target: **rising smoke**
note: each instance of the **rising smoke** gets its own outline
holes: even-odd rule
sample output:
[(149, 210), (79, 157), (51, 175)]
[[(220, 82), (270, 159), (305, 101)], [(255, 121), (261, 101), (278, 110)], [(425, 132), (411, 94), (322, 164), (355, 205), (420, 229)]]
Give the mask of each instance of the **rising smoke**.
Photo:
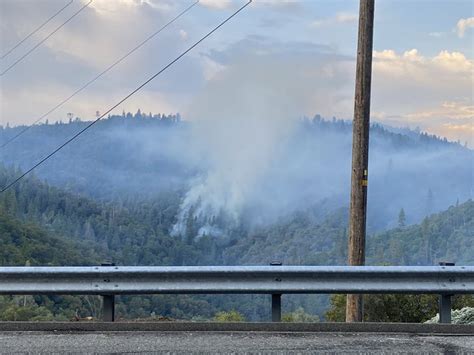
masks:
[(270, 211), (289, 203), (287, 186), (272, 182), (291, 176), (293, 172), (281, 168), (282, 161), (289, 149), (298, 126), (298, 118), (316, 106), (323, 110), (329, 110), (340, 98), (328, 94), (327, 82), (344, 87), (343, 70), (323, 56), (312, 62), (296, 60), (296, 56), (281, 56), (277, 59), (273, 58), (274, 53), (255, 51), (255, 55), (238, 58), (216, 75), (186, 112), (184, 116), (192, 122), (192, 142), (196, 158), (206, 167), (201, 174), (193, 178), (183, 200), (173, 233), (178, 235), (186, 233), (186, 224), (189, 218), (194, 218), (201, 227), (198, 234), (223, 234), (222, 230), (213, 223), (218, 216), (224, 216), (227, 227), (239, 225), (244, 211), (256, 206), (261, 210), (254, 219), (266, 219)]

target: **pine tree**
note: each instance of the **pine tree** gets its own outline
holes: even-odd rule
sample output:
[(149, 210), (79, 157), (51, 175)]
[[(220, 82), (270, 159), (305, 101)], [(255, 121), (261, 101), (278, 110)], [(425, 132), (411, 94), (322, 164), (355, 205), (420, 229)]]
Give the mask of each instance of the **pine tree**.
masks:
[(433, 264), (432, 263), (431, 240), (430, 233), (429, 222), (428, 218), (425, 218), (422, 222), (421, 226), (421, 230), (423, 241), (425, 256), (425, 260), (427, 265)]
[(428, 191), (427, 197), (426, 208), (426, 215), (430, 215), (433, 213), (434, 207), (434, 198), (432, 190), (431, 191), (431, 187)]
[(398, 216), (398, 227), (401, 228), (405, 227), (406, 223), (406, 217), (405, 212), (403, 208), (401, 208), (401, 209)]

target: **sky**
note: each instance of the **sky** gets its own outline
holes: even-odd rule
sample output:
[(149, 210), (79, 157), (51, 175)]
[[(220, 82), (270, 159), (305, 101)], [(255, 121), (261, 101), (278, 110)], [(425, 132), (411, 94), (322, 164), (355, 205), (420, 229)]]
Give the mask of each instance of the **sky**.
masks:
[[(193, 120), (195, 106), (212, 108), (213, 96), (201, 94), (221, 81), (229, 80), (220, 94), (229, 99), (239, 90), (248, 90), (250, 95), (259, 95), (247, 79), (243, 85), (239, 80), (239, 72), (255, 76), (255, 87), (279, 85), (278, 94), (267, 96), (261, 105), (270, 111), (284, 102), (296, 118), (320, 114), (324, 117), (351, 119), (353, 112), (355, 57), (357, 42), (358, 0), (310, 0), (302, 1), (254, 0), (246, 9), (139, 92), (117, 108), (113, 113), (131, 112), (180, 113), (186, 119)], [(474, 26), (473, 1), (467, 0), (376, 0), (374, 36), (372, 102), (372, 120), (398, 127), (419, 128), (424, 131), (474, 146), (473, 100), (474, 80)], [(193, 0), (93, 0), (86, 8), (18, 64), (0, 77), (1, 92), (0, 117), (2, 125), (31, 124), (191, 4)], [(200, 0), (196, 6), (113, 69), (47, 117), (49, 122), (66, 121), (68, 112), (86, 121), (94, 118), (97, 112), (104, 112), (153, 74), (165, 66), (243, 4), (246, 0)], [(71, 0), (0, 0), (1, 55), (5, 53), (29, 33)], [(34, 35), (0, 61), (0, 72), (47, 36), (90, 0), (75, 0), (61, 13)]]

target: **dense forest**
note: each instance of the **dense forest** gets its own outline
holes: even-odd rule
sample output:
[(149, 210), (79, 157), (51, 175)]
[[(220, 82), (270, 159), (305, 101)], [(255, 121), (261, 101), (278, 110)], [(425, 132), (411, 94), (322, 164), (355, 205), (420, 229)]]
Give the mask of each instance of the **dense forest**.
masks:
[[(179, 115), (145, 115), (140, 112), (134, 115), (111, 116), (73, 145), (61, 152), (45, 166), (0, 195), (0, 265), (97, 265), (107, 260), (120, 265), (266, 265), (272, 261), (300, 265), (339, 265), (346, 264), (348, 208), (348, 176), (351, 124), (342, 120), (325, 120), (318, 116), (299, 120), (293, 134), (280, 149), (271, 150), (274, 159), (260, 176), (239, 175), (237, 167), (232, 173), (240, 179), (227, 181), (219, 160), (203, 161), (195, 157), (193, 141), (193, 125), (182, 121)], [(458, 264), (474, 264), (474, 203), (472, 199), (472, 151), (459, 144), (415, 131), (404, 134), (380, 125), (373, 125), (371, 146), (373, 150), (371, 184), (369, 190), (369, 234), (367, 240), (367, 263), (371, 265), (435, 265), (440, 261), (452, 261)], [(229, 316), (218, 312), (235, 310), (248, 320), (268, 320), (270, 299), (265, 295), (245, 296), (183, 296), (120, 297), (117, 306), (119, 317), (131, 318), (166, 317), (185, 319), (208, 319)], [(67, 123), (45, 124), (33, 127), (6, 146), (1, 155), (0, 186), (4, 186), (56, 145), (86, 124), (77, 119)], [(96, 318), (100, 316), (100, 299), (96, 297), (28, 297), (0, 297), (0, 315), (7, 320)], [(323, 319), (329, 304), (328, 296), (285, 296), (283, 300), (288, 319)], [(228, 188), (250, 200), (235, 210), (232, 204), (224, 205), (217, 213), (205, 214), (213, 199), (223, 196), (208, 177), (223, 176)], [(0, 130), (0, 141), (6, 142), (25, 127), (5, 127)], [(237, 161), (238, 168), (246, 171), (259, 166)], [(242, 192), (253, 191), (252, 198)], [(438, 163), (435, 171), (431, 168), (434, 161)], [(257, 182), (249, 189), (248, 181)]]
[(4, 266), (10, 266), (15, 265), (19, 266), (40, 265), (75, 265), (94, 264), (100, 261), (99, 257), (91, 247), (79, 242), (62, 238), (47, 232), (39, 226), (32, 223), (24, 222), (6, 213), (2, 206), (0, 210), (0, 263)]
[[(114, 116), (102, 121), (34, 172), (38, 177), (67, 191), (103, 201), (132, 201), (138, 205), (144, 200), (158, 201), (163, 194), (177, 194), (184, 218), (193, 206), (199, 224), (203, 225), (212, 224), (212, 216), (224, 213), (232, 219), (237, 215), (236, 226), (241, 222), (254, 225), (271, 224), (288, 215), (324, 202), (332, 207), (343, 207), (347, 205), (350, 176), (351, 122), (335, 119), (327, 120), (318, 115), (311, 118), (295, 119), (283, 137), (274, 137), (269, 141), (262, 132), (252, 138), (259, 143), (242, 150), (239, 140), (228, 147), (226, 141), (244, 137), (248, 132), (241, 132), (239, 137), (232, 138), (234, 133), (200, 126), (199, 122), (182, 121), (179, 115), (157, 115), (139, 113)], [(370, 231), (378, 231), (397, 226), (398, 213), (402, 207), (406, 213), (407, 224), (419, 223), (426, 215), (446, 209), (457, 201), (464, 201), (472, 197), (472, 151), (460, 145), (419, 131), (397, 130), (374, 123), (371, 136), (369, 207), (368, 227)], [(87, 122), (73, 120), (69, 123), (43, 124), (31, 127), (25, 133), (2, 148), (0, 158), (6, 167), (25, 170), (85, 126)], [(6, 143), (26, 127), (0, 127), (0, 144)], [(216, 137), (230, 135), (230, 140)], [(190, 201), (192, 206), (184, 206), (184, 201)]]
[[(328, 265), (346, 264), (347, 209), (339, 209), (321, 214), (322, 206), (299, 212), (272, 226), (252, 229), (244, 228), (232, 231), (233, 236), (226, 239), (210, 236), (194, 238), (192, 233), (183, 237), (171, 236), (169, 232), (174, 222), (179, 200), (177, 195), (162, 195), (161, 204), (144, 202), (140, 205), (124, 202), (120, 205), (109, 202), (99, 202), (52, 187), (32, 176), (0, 198), (1, 257), (2, 265), (97, 265), (106, 260), (122, 265), (266, 264), (278, 260), (286, 264)], [(401, 215), (398, 228), (368, 236), (368, 264), (432, 265), (442, 260), (454, 261), (460, 264), (473, 264), (472, 245), (474, 229), (474, 202), (471, 200), (425, 218), (421, 224), (406, 226)], [(208, 319), (220, 310), (236, 309), (250, 319), (268, 319), (269, 301), (265, 296), (151, 296), (147, 297), (121, 297), (118, 308), (119, 314), (124, 317), (147, 317), (154, 315), (181, 318)], [(3, 298), (4, 306), (10, 309), (8, 318), (17, 317), (23, 319), (37, 315), (43, 319), (72, 319), (78, 309), (80, 315), (98, 317), (100, 313), (99, 300), (93, 297), (55, 297), (53, 302), (47, 297), (28, 298), (29, 311), (22, 316), (17, 314), (21, 298)], [(292, 296), (285, 299), (284, 307), (290, 311), (303, 307), (306, 311), (323, 317), (328, 301), (326, 296)], [(0, 181), (3, 181), (16, 172), (1, 168)], [(189, 222), (192, 231), (193, 218)], [(71, 301), (75, 308), (71, 310)]]

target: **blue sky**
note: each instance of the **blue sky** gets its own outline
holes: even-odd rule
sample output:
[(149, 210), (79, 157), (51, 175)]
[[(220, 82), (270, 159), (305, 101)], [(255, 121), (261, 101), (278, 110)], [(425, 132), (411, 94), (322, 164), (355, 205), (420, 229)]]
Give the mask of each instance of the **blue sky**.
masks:
[[(327, 0), (299, 1), (255, 0), (248, 8), (157, 80), (117, 110), (135, 111), (139, 108), (148, 112), (181, 112), (185, 118), (192, 120), (192, 109), (212, 82), (225, 80), (227, 70), (242, 70), (242, 75), (252, 75), (252, 70), (259, 70), (256, 87), (277, 85), (289, 88), (275, 94), (275, 100), (287, 100), (296, 117), (320, 113), (327, 117), (351, 118), (357, 33), (358, 0)], [(424, 130), (453, 139), (473, 143), (473, 107), (474, 33), (473, 2), (468, 0), (376, 0), (372, 111), (374, 120), (397, 126), (419, 127)], [(94, 0), (89, 7), (47, 41), (23, 62), (1, 77), (1, 119), (3, 124), (30, 123), (78, 88), (191, 3), (187, 1), (131, 0)], [(170, 61), (245, 1), (202, 0), (196, 7), (128, 59), (50, 116), (48, 121), (65, 120), (67, 112), (72, 112), (84, 119), (94, 118), (96, 111), (104, 111), (147, 77)], [(1, 19), (0, 24), (2, 53), (68, 1), (64, 0), (0, 0)], [(0, 63), (1, 69), (29, 49), (87, 1), (75, 0), (71, 6), (41, 31)], [(239, 81), (225, 84), (229, 96), (239, 89)], [(264, 102), (270, 110), (272, 102)]]

